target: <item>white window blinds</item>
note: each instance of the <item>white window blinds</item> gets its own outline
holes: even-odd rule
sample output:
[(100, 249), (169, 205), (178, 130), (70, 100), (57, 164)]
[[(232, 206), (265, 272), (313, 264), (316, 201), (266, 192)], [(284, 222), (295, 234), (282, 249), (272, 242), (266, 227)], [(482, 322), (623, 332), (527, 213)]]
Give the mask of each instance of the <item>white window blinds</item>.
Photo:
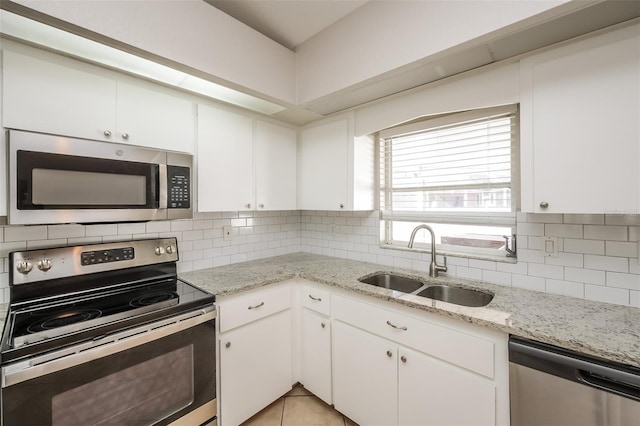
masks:
[(517, 174), (517, 112), (516, 105), (461, 113), (402, 126), (381, 132), (381, 207), (383, 219), (440, 223), (449, 223), (510, 226), (514, 225), (517, 195), (513, 183)]

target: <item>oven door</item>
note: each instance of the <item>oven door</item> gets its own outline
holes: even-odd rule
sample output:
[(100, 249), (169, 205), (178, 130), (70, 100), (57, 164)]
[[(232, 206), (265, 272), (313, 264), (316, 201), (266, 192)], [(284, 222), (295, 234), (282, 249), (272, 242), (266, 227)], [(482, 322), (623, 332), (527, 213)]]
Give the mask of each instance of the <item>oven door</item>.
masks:
[(7, 365), (2, 367), (2, 418), (4, 426), (51, 425), (156, 425), (181, 424), (198, 425), (215, 420), (216, 413), (215, 310), (207, 312), (208, 308), (112, 335), (28, 360)]

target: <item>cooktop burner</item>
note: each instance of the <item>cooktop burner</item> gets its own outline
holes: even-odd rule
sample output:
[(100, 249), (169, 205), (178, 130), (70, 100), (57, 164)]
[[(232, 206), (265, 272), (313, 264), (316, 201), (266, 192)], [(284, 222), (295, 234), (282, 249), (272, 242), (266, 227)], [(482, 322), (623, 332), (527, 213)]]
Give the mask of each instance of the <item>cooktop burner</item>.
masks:
[(147, 306), (158, 303), (174, 299), (179, 296), (174, 292), (156, 292), (148, 294), (137, 297), (129, 302), (130, 307), (140, 307)]
[(42, 320), (34, 323), (27, 327), (27, 331), (30, 333), (36, 333), (44, 330), (48, 330), (90, 320), (101, 316), (102, 311), (96, 309), (76, 310), (72, 310), (64, 311), (58, 314), (47, 316)]

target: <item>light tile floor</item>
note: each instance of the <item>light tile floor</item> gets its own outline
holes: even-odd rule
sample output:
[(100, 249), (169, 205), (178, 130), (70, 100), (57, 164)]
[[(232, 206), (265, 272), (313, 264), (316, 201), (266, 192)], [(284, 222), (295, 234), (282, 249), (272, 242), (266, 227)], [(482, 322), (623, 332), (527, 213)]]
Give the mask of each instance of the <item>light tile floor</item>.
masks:
[(292, 390), (246, 421), (242, 426), (358, 426), (358, 425), (312, 394), (300, 385), (296, 385)]

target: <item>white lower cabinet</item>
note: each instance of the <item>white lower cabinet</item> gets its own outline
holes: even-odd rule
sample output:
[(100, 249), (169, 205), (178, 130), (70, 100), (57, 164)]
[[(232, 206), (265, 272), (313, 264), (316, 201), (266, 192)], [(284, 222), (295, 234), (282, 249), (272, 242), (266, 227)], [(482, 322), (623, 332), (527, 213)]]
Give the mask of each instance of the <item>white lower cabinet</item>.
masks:
[(290, 305), (290, 287), (287, 283), (217, 300), (219, 315), (219, 363), (219, 424), (233, 426), (243, 422), (290, 390), (292, 386), (292, 321)]
[(301, 364), (301, 381), (304, 385), (306, 389), (328, 404), (332, 404), (331, 358), (331, 324), (330, 319), (307, 309), (302, 309)]

